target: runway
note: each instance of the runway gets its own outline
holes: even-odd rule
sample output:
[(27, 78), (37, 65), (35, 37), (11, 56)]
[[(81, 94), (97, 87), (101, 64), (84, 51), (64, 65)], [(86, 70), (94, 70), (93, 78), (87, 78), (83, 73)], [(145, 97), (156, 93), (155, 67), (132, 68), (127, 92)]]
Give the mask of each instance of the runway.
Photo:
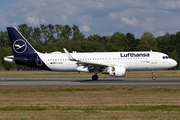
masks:
[(180, 78), (158, 78), (155, 80), (150, 79), (152, 78), (99, 78), (99, 80), (95, 81), (93, 81), (89, 78), (26, 78), (0, 78), (0, 86), (163, 86), (172, 85), (179, 86), (180, 84)]

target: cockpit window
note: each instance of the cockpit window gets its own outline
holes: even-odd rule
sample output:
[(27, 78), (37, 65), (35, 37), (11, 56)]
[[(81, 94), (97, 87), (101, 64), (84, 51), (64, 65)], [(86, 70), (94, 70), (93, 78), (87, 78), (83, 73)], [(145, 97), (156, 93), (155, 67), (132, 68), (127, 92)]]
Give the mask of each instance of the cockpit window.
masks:
[(170, 57), (168, 56), (163, 56), (163, 59), (170, 59)]

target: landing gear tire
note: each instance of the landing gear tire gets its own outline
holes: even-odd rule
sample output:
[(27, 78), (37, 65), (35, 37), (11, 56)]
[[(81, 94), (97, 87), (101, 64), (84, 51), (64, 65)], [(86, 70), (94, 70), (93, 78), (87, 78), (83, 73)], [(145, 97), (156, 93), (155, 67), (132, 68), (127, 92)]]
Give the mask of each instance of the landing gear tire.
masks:
[(93, 75), (92, 78), (92, 80), (98, 80), (98, 76), (97, 75)]
[(151, 78), (154, 80), (156, 80), (156, 77), (154, 76)]
[(154, 76), (155, 74), (154, 70), (152, 70), (152, 79), (155, 80), (156, 80), (156, 77)]

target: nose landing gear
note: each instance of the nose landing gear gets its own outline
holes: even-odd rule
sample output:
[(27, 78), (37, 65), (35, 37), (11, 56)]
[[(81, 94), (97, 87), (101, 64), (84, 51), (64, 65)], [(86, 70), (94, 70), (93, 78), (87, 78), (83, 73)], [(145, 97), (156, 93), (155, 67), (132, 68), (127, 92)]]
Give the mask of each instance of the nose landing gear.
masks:
[(155, 73), (153, 69), (152, 74), (152, 79), (155, 80), (156, 80), (156, 79), (155, 75), (154, 77)]

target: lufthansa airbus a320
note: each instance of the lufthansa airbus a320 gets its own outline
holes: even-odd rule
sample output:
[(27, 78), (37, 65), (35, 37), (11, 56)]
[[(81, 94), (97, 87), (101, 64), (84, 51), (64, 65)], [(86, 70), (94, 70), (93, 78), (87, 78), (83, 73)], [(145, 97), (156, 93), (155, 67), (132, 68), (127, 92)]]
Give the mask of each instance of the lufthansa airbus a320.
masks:
[(175, 67), (177, 64), (177, 62), (169, 57), (169, 56), (163, 53), (159, 52), (148, 51), (134, 52), (98, 52), (78, 53), (76, 52), (70, 53), (64, 48), (65, 53), (58, 52), (48, 53), (41, 53), (35, 50), (31, 45), (22, 35), (16, 28), (12, 27), (7, 27), (7, 30), (13, 52), (13, 55), (4, 57), (4, 61), (11, 62), (16, 64), (23, 65), (38, 68), (46, 70), (64, 72), (93, 72), (92, 80), (98, 80), (98, 78), (97, 74), (100, 73), (105, 73), (111, 75), (109, 76), (122, 77), (126, 75), (126, 71), (147, 70), (151, 70), (152, 72), (152, 79), (155, 80), (156, 78), (154, 75), (154, 71), (157, 70), (169, 69)]

